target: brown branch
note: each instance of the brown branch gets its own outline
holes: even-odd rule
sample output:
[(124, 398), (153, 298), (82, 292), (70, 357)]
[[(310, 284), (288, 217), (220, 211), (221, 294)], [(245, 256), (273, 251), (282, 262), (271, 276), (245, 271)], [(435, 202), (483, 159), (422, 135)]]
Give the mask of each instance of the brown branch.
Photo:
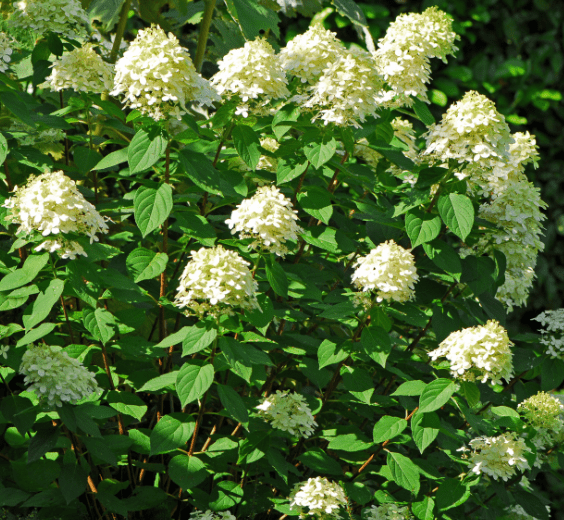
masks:
[[(333, 193), (334, 192), (337, 186), (337, 178), (340, 171), (340, 169), (338, 166), (335, 170), (333, 177), (330, 182), (328, 188), (328, 192)], [(348, 152), (345, 152), (340, 162), (340, 165), (343, 165), (348, 158), (349, 156)]]

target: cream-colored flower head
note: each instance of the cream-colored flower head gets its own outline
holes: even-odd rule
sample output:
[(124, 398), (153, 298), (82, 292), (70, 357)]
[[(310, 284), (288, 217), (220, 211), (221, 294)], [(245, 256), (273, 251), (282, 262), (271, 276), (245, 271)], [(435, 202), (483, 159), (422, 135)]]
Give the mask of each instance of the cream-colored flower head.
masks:
[(287, 88), (287, 78), (279, 60), (272, 47), (265, 39), (258, 38), (253, 41), (246, 42), (243, 47), (232, 50), (218, 62), (219, 71), (211, 79), (212, 84), (221, 96), (239, 96), (244, 103), (250, 100), (259, 100), (267, 103), (270, 99), (284, 98), (288, 97), (290, 93)]
[(309, 478), (307, 482), (297, 484), (289, 497), (291, 510), (297, 510), (301, 518), (308, 516), (316, 517), (322, 520), (337, 519), (341, 518), (339, 511), (341, 507), (346, 505), (347, 500), (343, 489), (336, 483), (330, 481), (324, 477), (316, 477), (314, 478)]
[(461, 163), (467, 163), (474, 164), (478, 167), (489, 168), (493, 166), (499, 161), (507, 162), (510, 158), (510, 146), (514, 141), (504, 117), (497, 110), (493, 102), (486, 97), (474, 91), (468, 91), (461, 100), (450, 106), (439, 124), (432, 124), (425, 137), (427, 146), (423, 154), (439, 162), (446, 162), (450, 159), (454, 159)]
[(360, 289), (364, 291), (376, 291), (378, 303), (384, 300), (391, 301), (404, 302), (414, 298), (414, 285), (418, 279), (417, 271), (414, 258), (411, 252), (398, 245), (392, 239), (379, 245), (366, 256), (358, 259), (355, 264), (356, 269), (352, 276), (352, 282)]
[(175, 304), (179, 308), (188, 308), (199, 314), (207, 312), (216, 312), (225, 307), (239, 307), (245, 309), (259, 308), (256, 298), (257, 284), (248, 268), (250, 264), (233, 251), (225, 249), (220, 245), (210, 248), (202, 248), (197, 251), (192, 251), (191, 259), (186, 266), (180, 278)]
[(116, 74), (114, 80), (114, 86), (111, 96), (123, 95), (127, 105), (156, 120), (172, 117), (179, 119), (187, 110), (187, 104), (194, 103), (209, 106), (220, 99), (209, 83), (197, 73), (187, 50), (180, 45), (177, 38), (171, 33), (167, 35), (158, 25), (139, 31), (135, 39), (115, 66)]
[(50, 76), (46, 78), (46, 82), (39, 86), (45, 88), (49, 88), (54, 91), (60, 91), (64, 89), (71, 89), (84, 92), (97, 93), (109, 92), (113, 88), (114, 70), (113, 65), (107, 63), (96, 53), (92, 44), (85, 44), (85, 45), (70, 52), (57, 59), (53, 64)]
[(90, 24), (88, 17), (79, 0), (21, 0), (14, 3), (15, 12), (11, 15), (9, 22), (11, 26), (23, 29), (30, 29), (39, 34), (52, 32), (71, 39), (83, 39), (87, 37), (87, 28)]
[(435, 7), (430, 7), (421, 14), (413, 13), (400, 14), (390, 25), (384, 37), (379, 40), (378, 48), (374, 55), (380, 72), (388, 84), (398, 96), (395, 105), (400, 106), (413, 104), (408, 96), (414, 96), (428, 102), (426, 91), (426, 85), (430, 80), (430, 58), (439, 58), (446, 62), (446, 56), (454, 54), (458, 48), (453, 44), (458, 37), (452, 29), (452, 20), (450, 16)]
[(535, 428), (541, 428), (549, 430), (562, 430), (564, 427), (564, 423), (562, 414), (564, 410), (564, 406), (560, 400), (545, 392), (538, 392), (537, 394), (525, 400), (518, 405), (518, 410), (527, 422), (529, 424)]
[(306, 438), (312, 435), (314, 429), (317, 425), (308, 404), (302, 395), (294, 392), (284, 391), (278, 391), (264, 399), (257, 407), (260, 416), (271, 423), (272, 427), (288, 432), (293, 435)]
[(98, 388), (94, 375), (77, 360), (71, 357), (59, 347), (47, 346), (35, 346), (31, 345), (23, 355), (19, 372), (26, 376), (24, 382), (29, 385), (28, 391), (33, 392), (50, 407), (60, 407), (64, 403), (73, 404), (95, 392)]
[(9, 67), (9, 65), (13, 51), (12, 47), (13, 43), (12, 39), (4, 32), (0, 32), (0, 73), (3, 73), (7, 71)]
[(299, 77), (302, 83), (313, 84), (318, 81), (323, 72), (327, 68), (341, 55), (346, 53), (346, 49), (337, 37), (335, 33), (326, 29), (320, 24), (314, 24), (304, 33), (293, 38), (281, 51), (279, 55), (282, 67), (290, 74)]
[(388, 503), (378, 506), (372, 505), (369, 509), (365, 509), (362, 514), (362, 520), (407, 520), (413, 518), (407, 506), (399, 506), (396, 504)]
[(254, 196), (241, 202), (226, 221), (233, 233), (238, 233), (241, 238), (254, 238), (253, 247), (261, 246), (279, 256), (284, 256), (289, 252), (285, 244), (287, 240), (298, 241), (298, 234), (304, 231), (296, 222), (298, 218), (291, 201), (281, 193), (279, 189), (273, 186), (258, 187)]
[(384, 92), (384, 84), (383, 79), (377, 71), (374, 60), (371, 55), (363, 51), (355, 50), (345, 54), (341, 54), (323, 73), (318, 82), (312, 86), (312, 96), (302, 105), (306, 108), (311, 108), (319, 112), (313, 119), (320, 118), (327, 124), (332, 123), (341, 126), (351, 126), (360, 127), (358, 121), (363, 122), (370, 116), (378, 117), (377, 111), (388, 103), (390, 99), (390, 93)]
[[(15, 190), (15, 195), (5, 201), (3, 206), (9, 208), (9, 215), (5, 218), (20, 226), (16, 232), (28, 234), (39, 231), (43, 236), (73, 233), (86, 235), (90, 238), (90, 242), (98, 241), (96, 233), (108, 233), (108, 227), (104, 219), (96, 210), (95, 206), (88, 202), (78, 190), (75, 183), (61, 171), (47, 172), (37, 177), (30, 177), (25, 187)], [(59, 250), (64, 254), (76, 254), (77, 249), (74, 245), (69, 251)], [(45, 248), (54, 247), (50, 244), (45, 244)]]
[(469, 327), (452, 333), (440, 344), (439, 348), (428, 353), (433, 361), (440, 357), (445, 357), (450, 361), (452, 375), (471, 382), (477, 378), (484, 384), (489, 378), (492, 384), (501, 384), (501, 379), (510, 380), (513, 374), (512, 353), (510, 348), (512, 344), (508, 337), (506, 330), (495, 320), (489, 320), (485, 326), (480, 326)]
[(532, 451), (526, 444), (523, 438), (519, 437), (514, 433), (509, 433), (494, 437), (479, 437), (471, 440), (469, 444), (473, 451), (470, 456), (471, 471), (477, 474), (483, 473), (490, 476), (495, 480), (502, 479), (506, 481), (520, 471), (531, 469), (527, 460), (525, 454)]
[(64, 259), (75, 259), (77, 255), (88, 256), (81, 245), (77, 242), (61, 238), (54, 240), (48, 240), (43, 242), (38, 246), (33, 249), (38, 252), (42, 250), (45, 250), (51, 253), (56, 252)]
[(190, 515), (189, 520), (237, 520), (235, 516), (228, 511), (224, 511), (214, 512), (210, 510), (204, 511), (193, 511)]
[(532, 319), (537, 321), (544, 327), (539, 330), (543, 334), (539, 342), (546, 347), (547, 347), (546, 354), (553, 358), (564, 360), (564, 309), (553, 310), (545, 311)]
[(540, 190), (527, 180), (517, 181), (510, 180), (506, 182), (503, 190), (496, 191), (489, 203), (480, 206), (478, 216), (496, 225), (497, 229), (491, 232), (483, 239), (489, 241), (485, 248), (486, 252), (492, 249), (503, 252), (506, 258), (506, 281), (498, 290), (496, 297), (512, 310), (514, 306), (521, 306), (525, 304), (534, 278), (534, 270), (539, 251), (544, 250), (544, 245), (540, 238), (543, 232), (543, 227), (541, 222), (547, 217), (540, 211), (548, 206), (540, 197)]

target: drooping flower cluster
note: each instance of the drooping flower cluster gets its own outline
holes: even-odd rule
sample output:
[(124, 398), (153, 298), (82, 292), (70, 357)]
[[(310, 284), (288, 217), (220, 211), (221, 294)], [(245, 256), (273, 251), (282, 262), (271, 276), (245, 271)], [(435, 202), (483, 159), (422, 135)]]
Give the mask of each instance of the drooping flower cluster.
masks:
[(477, 377), (483, 384), (489, 379), (492, 384), (501, 384), (501, 378), (509, 381), (513, 374), (512, 353), (510, 347), (512, 343), (509, 339), (506, 331), (496, 320), (489, 320), (485, 326), (481, 325), (467, 328), (451, 333), (440, 345), (438, 349), (428, 352), (433, 361), (440, 357), (445, 357), (451, 362), (451, 374), (465, 380), (473, 381)]
[[(330, 481), (324, 477), (318, 477), (314, 478), (309, 478), (307, 482), (297, 484), (289, 497), (290, 501), (290, 509), (298, 511), (302, 519), (309, 515), (316, 517), (321, 520), (340, 519), (339, 509), (346, 504), (347, 500), (343, 489), (336, 483)], [(302, 509), (307, 507), (307, 512)]]
[(540, 329), (542, 336), (540, 340), (540, 343), (547, 347), (546, 354), (554, 358), (564, 360), (564, 309), (559, 309), (552, 311), (545, 311), (532, 319), (538, 321), (544, 328)]
[(401, 14), (390, 25), (384, 37), (379, 40), (378, 48), (374, 55), (380, 72), (386, 81), (397, 95), (396, 106), (413, 104), (408, 96), (414, 96), (428, 102), (426, 91), (426, 85), (430, 80), (430, 58), (439, 58), (446, 63), (446, 55), (452, 55), (458, 50), (454, 43), (458, 37), (452, 29), (452, 18), (435, 7), (430, 7), (422, 13), (409, 13)]
[(11, 39), (8, 35), (3, 32), (0, 32), (0, 73), (7, 72), (13, 51), (12, 47), (13, 43)]
[(224, 511), (214, 512), (210, 510), (206, 510), (205, 512), (199, 511), (193, 511), (190, 515), (189, 519), (192, 520), (236, 520), (236, 517), (228, 511)]
[(333, 32), (326, 29), (320, 24), (314, 24), (304, 33), (293, 38), (281, 51), (279, 55), (282, 67), (290, 74), (299, 77), (302, 83), (313, 84), (318, 81), (323, 72), (327, 68), (341, 55), (345, 53), (346, 49)]
[(451, 105), (443, 116), (440, 123), (431, 125), (425, 137), (427, 147), (423, 154), (440, 163), (444, 163), (452, 159), (462, 163), (470, 163), (482, 168), (490, 168), (500, 160), (504, 162), (509, 159), (509, 146), (514, 142), (504, 117), (497, 110), (493, 102), (483, 95), (475, 91), (468, 91), (460, 101)]
[(77, 360), (71, 357), (59, 347), (47, 346), (30, 346), (23, 355), (19, 372), (26, 376), (24, 382), (29, 385), (28, 391), (33, 392), (50, 407), (60, 407), (64, 403), (74, 404), (83, 398), (88, 396), (97, 390), (98, 386), (93, 374)]
[(265, 39), (258, 38), (253, 41), (246, 42), (242, 48), (233, 49), (218, 62), (219, 71), (211, 79), (212, 84), (220, 95), (230, 96), (239, 96), (244, 104), (239, 109), (239, 113), (247, 113), (248, 107), (246, 103), (250, 100), (256, 100), (265, 103), (272, 99), (288, 97), (290, 93), (287, 88), (287, 80), (286, 75), (272, 47)]
[(402, 507), (392, 503), (377, 506), (373, 505), (369, 509), (365, 509), (362, 514), (363, 520), (406, 520), (412, 518), (412, 516), (407, 506)]
[(394, 96), (385, 92), (383, 79), (377, 71), (375, 62), (371, 55), (364, 51), (356, 50), (339, 56), (323, 73), (318, 82), (311, 87), (312, 95), (302, 106), (315, 109), (319, 112), (314, 118), (321, 118), (326, 124), (333, 123), (340, 126), (352, 125), (359, 128), (358, 121), (363, 122), (370, 116), (377, 117), (377, 110), (386, 106), (387, 102)]
[(27, 235), (33, 232), (40, 232), (43, 236), (60, 235), (54, 239), (59, 245), (52, 244), (50, 239), (49, 244), (40, 244), (39, 249), (46, 248), (56, 250), (72, 258), (78, 253), (82, 255), (80, 246), (71, 245), (68, 250), (64, 247), (68, 242), (63, 235), (70, 233), (74, 233), (86, 235), (90, 238), (90, 242), (98, 241), (96, 233), (108, 233), (108, 226), (92, 204), (88, 202), (78, 190), (75, 183), (61, 171), (47, 172), (37, 177), (30, 177), (26, 186), (15, 190), (15, 195), (5, 201), (4, 206), (11, 210), (6, 219), (20, 225), (16, 233), (23, 233)]
[(79, 0), (39, 0), (20, 0), (14, 4), (15, 10), (9, 21), (12, 26), (23, 29), (30, 29), (41, 35), (48, 32), (52, 32), (71, 39), (81, 39), (86, 38), (87, 34), (86, 28), (89, 24), (89, 19)]
[(167, 35), (158, 25), (139, 31), (136, 38), (115, 66), (116, 73), (112, 95), (117, 96), (123, 94), (127, 105), (157, 120), (173, 117), (179, 119), (187, 110), (187, 104), (193, 102), (199, 105), (210, 106), (221, 99), (208, 82), (197, 73), (187, 50), (180, 45), (177, 38), (171, 33)]
[(256, 293), (258, 285), (248, 268), (249, 263), (233, 251), (225, 249), (220, 245), (210, 248), (202, 248), (197, 251), (192, 251), (191, 259), (186, 266), (180, 278), (175, 304), (180, 308), (186, 307), (199, 314), (218, 311), (220, 307), (228, 311), (225, 307), (240, 307), (244, 309), (258, 308)]
[(273, 186), (264, 186), (258, 188), (254, 196), (241, 202), (226, 221), (233, 233), (238, 233), (241, 238), (251, 237), (255, 239), (253, 247), (261, 246), (279, 256), (284, 256), (289, 252), (285, 244), (287, 240), (297, 241), (299, 233), (303, 231), (296, 222), (298, 218), (291, 201), (281, 193), (279, 189)]
[(56, 60), (53, 64), (50, 76), (47, 77), (45, 83), (39, 86), (56, 91), (60, 91), (64, 89), (72, 89), (79, 91), (94, 93), (99, 93), (108, 92), (113, 88), (114, 71), (112, 65), (103, 61), (103, 59), (96, 53), (92, 44), (85, 44), (83, 47), (77, 48)]
[(314, 429), (317, 425), (310, 409), (304, 397), (300, 394), (293, 392), (279, 390), (275, 393), (264, 399), (257, 407), (261, 416), (266, 420), (270, 422), (273, 427), (290, 433), (291, 434), (306, 438), (312, 435)]
[(396, 244), (392, 239), (379, 245), (366, 256), (358, 259), (355, 264), (356, 269), (352, 276), (352, 282), (360, 289), (364, 291), (377, 291), (377, 301), (390, 300), (401, 302), (409, 301), (414, 295), (414, 285), (418, 279), (417, 271), (413, 255), (407, 250)]
[(518, 471), (524, 471), (527, 469), (531, 469), (527, 460), (525, 454), (532, 451), (526, 444), (524, 440), (515, 433), (509, 433), (494, 437), (479, 437), (471, 440), (469, 444), (473, 451), (470, 456), (470, 461), (472, 465), (471, 471), (477, 474), (483, 473), (497, 480), (501, 478), (506, 481)]

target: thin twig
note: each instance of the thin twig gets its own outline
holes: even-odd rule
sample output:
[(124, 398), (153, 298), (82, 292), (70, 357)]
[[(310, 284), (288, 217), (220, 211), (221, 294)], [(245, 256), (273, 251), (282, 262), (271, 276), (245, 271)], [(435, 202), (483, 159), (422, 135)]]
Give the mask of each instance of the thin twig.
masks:
[(207, 44), (210, 27), (216, 2), (216, 0), (204, 0), (204, 12), (200, 27), (198, 40), (196, 54), (193, 62), (197, 72), (201, 72)]

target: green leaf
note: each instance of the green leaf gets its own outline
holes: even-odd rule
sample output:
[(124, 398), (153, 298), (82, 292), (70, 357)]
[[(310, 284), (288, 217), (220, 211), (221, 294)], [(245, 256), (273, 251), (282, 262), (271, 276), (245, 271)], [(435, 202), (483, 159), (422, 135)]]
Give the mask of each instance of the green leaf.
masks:
[(255, 0), (230, 0), (227, 4), (231, 13), (241, 26), (243, 33), (247, 40), (253, 40), (264, 31), (271, 30), (278, 38), (280, 35), (280, 31), (278, 27), (279, 19), (276, 13)]
[(245, 464), (251, 464), (263, 458), (269, 449), (270, 445), (270, 435), (273, 430), (260, 430), (249, 433), (245, 439), (239, 443), (239, 450), (237, 463), (238, 465)]
[(128, 160), (130, 167), (130, 173), (135, 174), (147, 170), (157, 162), (165, 153), (168, 143), (161, 133), (152, 129), (149, 130), (141, 128), (134, 136), (128, 148)]
[(353, 24), (362, 26), (367, 27), (367, 23), (366, 18), (361, 8), (356, 4), (354, 0), (332, 0), (333, 5), (334, 5), (339, 13), (347, 18), (353, 22)]
[(476, 383), (468, 381), (461, 381), (460, 384), (462, 393), (466, 399), (469, 407), (472, 408), (478, 405), (480, 401), (480, 391), (476, 384)]
[(105, 33), (110, 32), (119, 19), (122, 6), (124, 0), (92, 0), (89, 5), (87, 12), (91, 21), (94, 20), (101, 22), (101, 30)]
[(201, 460), (194, 456), (179, 455), (172, 458), (168, 465), (168, 474), (173, 481), (183, 489), (190, 489), (194, 488), (203, 482), (206, 478), (208, 474), (204, 464)]
[(191, 355), (199, 352), (213, 343), (217, 336), (217, 329), (213, 327), (210, 322), (200, 321), (193, 326), (189, 327), (189, 331), (183, 341), (183, 346), (182, 355), (185, 356)]
[(420, 398), (419, 413), (431, 412), (437, 410), (447, 403), (458, 387), (451, 379), (436, 379), (428, 385), (423, 391)]
[(319, 369), (332, 364), (339, 363), (344, 360), (349, 356), (348, 352), (342, 349), (335, 343), (331, 341), (326, 339), (320, 345), (317, 352), (319, 365)]
[(413, 248), (421, 244), (429, 242), (437, 238), (440, 232), (441, 226), (441, 222), (438, 216), (429, 214), (417, 209), (413, 209), (408, 212), (405, 217), (405, 225), (406, 231), (411, 241)]
[(412, 97), (413, 103), (413, 108), (418, 118), (427, 126), (431, 126), (435, 121), (435, 120), (429, 109), (427, 104), (415, 97)]
[(4, 162), (8, 154), (9, 149), (8, 148), (8, 144), (6, 139), (4, 135), (0, 134), (0, 164), (1, 166)]
[(214, 487), (210, 496), (209, 508), (213, 511), (222, 511), (230, 508), (241, 502), (243, 498), (244, 492), (237, 482), (223, 480), (218, 482)]
[(0, 282), (0, 292), (12, 290), (27, 284), (34, 280), (43, 267), (47, 264), (49, 257), (49, 253), (45, 253), (40, 255), (30, 255), (26, 260), (23, 266), (19, 269), (4, 276)]
[(184, 445), (189, 441), (194, 429), (194, 422), (183, 422), (169, 415), (165, 415), (155, 426), (150, 435), (151, 456), (171, 452)]
[(165, 389), (171, 390), (175, 388), (176, 380), (179, 371), (173, 371), (159, 376), (149, 380), (137, 391), (140, 392), (156, 392), (160, 390)]
[(252, 170), (255, 170), (259, 162), (261, 155), (259, 148), (260, 146), (260, 141), (258, 136), (248, 125), (235, 125), (232, 131), (233, 142), (239, 156)]
[(391, 351), (392, 347), (391, 341), (389, 335), (382, 327), (376, 325), (372, 325), (363, 329), (360, 343), (365, 353), (373, 360), (385, 369), (387, 359)]
[(219, 346), (233, 372), (249, 383), (252, 372), (252, 364), (249, 358), (241, 355), (242, 353), (239, 347), (241, 344), (232, 338), (226, 337), (222, 337), (219, 341)]
[(29, 445), (27, 462), (30, 463), (38, 460), (47, 453), (55, 449), (60, 432), (58, 427), (53, 427), (49, 423), (45, 428), (44, 425), (37, 425), (38, 431), (31, 440)]
[(279, 141), (292, 127), (292, 123), (296, 122), (299, 116), (300, 112), (299, 108), (295, 105), (290, 103), (290, 104), (285, 105), (277, 111), (272, 120), (272, 130), (274, 134)]
[(214, 370), (213, 365), (207, 364), (203, 366), (184, 364), (177, 375), (176, 386), (176, 390), (183, 408), (187, 404), (202, 398), (205, 393), (210, 387), (213, 382), (214, 376)]
[(243, 426), (247, 427), (249, 419), (247, 408), (243, 400), (237, 391), (236, 391), (230, 386), (218, 384), (217, 387), (219, 396), (221, 403), (227, 412), (237, 421), (243, 424)]
[(0, 91), (0, 100), (5, 107), (17, 118), (27, 125), (36, 128), (35, 122), (30, 112), (30, 105), (24, 101), (24, 98), (19, 94), (13, 91)]
[(332, 475), (343, 476), (343, 470), (339, 462), (325, 453), (320, 447), (314, 447), (309, 449), (297, 458), (299, 459), (306, 468), (312, 469), (317, 472), (323, 475)]
[(521, 489), (513, 494), (516, 502), (524, 509), (526, 513), (539, 520), (549, 520), (551, 515), (539, 498), (533, 494), (521, 488)]
[(65, 282), (60, 279), (53, 279), (43, 293), (40, 293), (31, 307), (31, 311), (26, 310), (23, 317), (23, 322), (26, 329), (28, 330), (39, 323), (48, 316), (52, 308), (59, 300), (64, 288)]
[(541, 366), (541, 387), (542, 391), (550, 391), (560, 386), (560, 385), (564, 379), (564, 363), (561, 359), (549, 358), (547, 357)]
[(144, 238), (151, 232), (159, 227), (168, 218), (173, 206), (172, 193), (172, 189), (169, 184), (163, 183), (157, 189), (140, 186), (135, 193), (134, 202), (134, 212), (135, 220), (141, 232)]
[(418, 173), (417, 180), (414, 187), (418, 189), (424, 189), (429, 188), (443, 179), (448, 172), (448, 169), (440, 167), (432, 167), (428, 168), (424, 168)]
[(425, 496), (422, 501), (412, 503), (412, 511), (415, 516), (420, 520), (435, 520), (434, 511), (434, 501), (432, 498)]
[(123, 391), (119, 392), (115, 391), (109, 391), (106, 398), (109, 405), (111, 407), (120, 413), (134, 417), (139, 421), (142, 420), (148, 408), (142, 399), (133, 393)]
[(411, 171), (416, 170), (416, 165), (408, 158), (404, 154), (402, 149), (388, 144), (380, 140), (374, 140), (370, 142), (370, 147), (377, 151), (392, 163), (395, 164), (404, 170)]
[(411, 427), (414, 441), (421, 453), (435, 440), (439, 432), (440, 426), (440, 421), (438, 415), (432, 412), (425, 413), (418, 412), (412, 416), (411, 423)]
[(327, 190), (316, 186), (309, 186), (298, 194), (298, 201), (302, 208), (310, 215), (328, 225), (333, 213), (333, 207), (331, 201), (331, 196)]
[(426, 385), (423, 381), (417, 380), (412, 381), (408, 381), (402, 384), (390, 395), (393, 396), (420, 396)]
[(100, 153), (88, 147), (76, 147), (73, 152), (73, 158), (78, 170), (81, 175), (85, 175), (93, 169), (100, 163), (103, 158)]
[(166, 268), (168, 257), (166, 253), (157, 253), (141, 247), (133, 250), (128, 256), (126, 262), (127, 269), (134, 278), (134, 281), (137, 283), (141, 281), (155, 278), (161, 274)]
[(331, 438), (327, 449), (344, 451), (349, 452), (365, 451), (369, 449), (373, 446), (372, 442), (365, 440), (365, 437), (355, 433), (345, 433)]
[(279, 263), (276, 262), (272, 254), (267, 258), (266, 265), (266, 276), (270, 285), (276, 294), (285, 298), (288, 298), (288, 280), (285, 272)]
[(436, 504), (439, 511), (444, 511), (458, 506), (467, 501), (471, 494), (470, 487), (460, 480), (449, 478), (440, 484), (436, 494)]
[(83, 316), (84, 318), (83, 322), (85, 327), (92, 335), (95, 339), (106, 345), (116, 332), (117, 327), (114, 316), (108, 311), (102, 308), (98, 308), (94, 310), (85, 308)]
[(373, 431), (373, 439), (375, 443), (382, 443), (392, 439), (403, 432), (407, 426), (407, 421), (401, 418), (389, 416), (382, 416), (375, 425)]
[(388, 452), (387, 457), (387, 464), (390, 470), (393, 480), (401, 487), (409, 491), (414, 495), (418, 494), (420, 487), (420, 475), (419, 468), (407, 457), (398, 453)]
[(208, 192), (221, 195), (222, 194), (221, 185), (222, 182), (220, 174), (204, 154), (194, 152), (187, 149), (182, 149), (178, 155), (180, 164), (188, 177), (200, 188)]
[(276, 183), (279, 185), (290, 181), (302, 175), (308, 169), (308, 162), (296, 157), (285, 157), (279, 159), (276, 173), (277, 177)]
[(17, 343), (17, 347), (25, 346), (34, 342), (50, 333), (58, 324), (52, 323), (42, 323), (39, 327), (31, 330), (22, 337)]
[(331, 136), (327, 135), (323, 136), (321, 142), (313, 142), (309, 141), (308, 134), (304, 134), (303, 140), (307, 143), (304, 148), (304, 154), (314, 168), (318, 169), (329, 161), (334, 155), (336, 151), (336, 140)]
[(423, 248), (428, 257), (441, 269), (450, 274), (457, 280), (459, 280), (462, 272), (462, 265), (459, 256), (453, 248), (445, 242), (439, 239), (423, 244)]
[(117, 165), (126, 162), (128, 159), (128, 148), (124, 148), (110, 153), (106, 156), (101, 159), (91, 170), (103, 170)]
[(85, 492), (87, 484), (88, 471), (75, 462), (71, 463), (64, 463), (58, 479), (60, 490), (67, 504), (67, 505), (80, 496)]
[(58, 478), (61, 470), (59, 464), (52, 460), (41, 459), (30, 463), (12, 461), (10, 464), (12, 468), (12, 473), (14, 481), (19, 488), (25, 491), (34, 492), (46, 489)]
[(475, 217), (473, 204), (469, 198), (465, 195), (453, 193), (439, 197), (438, 204), (438, 211), (444, 223), (448, 226), (450, 230), (458, 236), (464, 241), (472, 229)]

